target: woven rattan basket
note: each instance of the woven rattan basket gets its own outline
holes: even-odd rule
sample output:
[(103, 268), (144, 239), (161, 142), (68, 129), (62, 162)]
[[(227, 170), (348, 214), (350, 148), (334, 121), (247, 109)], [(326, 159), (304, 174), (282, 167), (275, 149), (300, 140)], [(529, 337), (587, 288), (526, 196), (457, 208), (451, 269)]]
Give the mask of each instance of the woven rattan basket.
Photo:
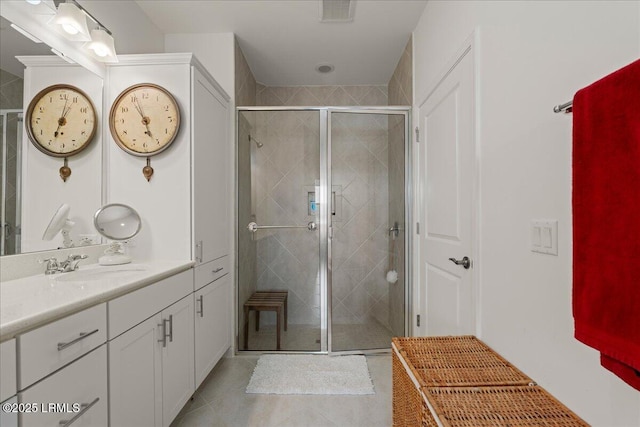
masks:
[(427, 337), (393, 338), (392, 342), (394, 347), (413, 371), (421, 387), (458, 386), (509, 385), (529, 385), (532, 380), (485, 344), (473, 336), (460, 336), (458, 337)]
[(449, 387), (429, 388), (424, 390), (426, 397), (442, 425), (448, 427), (525, 427), (544, 426), (567, 427), (589, 427), (586, 423), (542, 388), (538, 386), (504, 386), (500, 387)]
[(453, 427), (512, 426), (587, 426), (584, 422), (520, 371), (474, 336), (449, 337), (392, 338), (393, 397), (393, 426)]

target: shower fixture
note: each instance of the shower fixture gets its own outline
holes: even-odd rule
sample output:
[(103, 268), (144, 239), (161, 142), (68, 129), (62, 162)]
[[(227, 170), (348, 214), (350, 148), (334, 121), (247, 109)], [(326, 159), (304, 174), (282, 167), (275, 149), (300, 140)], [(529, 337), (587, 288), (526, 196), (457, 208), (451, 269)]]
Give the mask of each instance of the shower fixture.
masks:
[(251, 141), (254, 141), (256, 144), (258, 148), (262, 148), (264, 144), (260, 142), (254, 138), (249, 134), (248, 138), (250, 142)]

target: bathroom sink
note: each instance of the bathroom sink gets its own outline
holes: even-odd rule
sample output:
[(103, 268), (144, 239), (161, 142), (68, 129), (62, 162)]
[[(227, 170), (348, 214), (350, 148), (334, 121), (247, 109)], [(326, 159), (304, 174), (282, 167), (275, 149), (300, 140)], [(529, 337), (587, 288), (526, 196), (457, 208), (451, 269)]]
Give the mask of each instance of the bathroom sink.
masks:
[(85, 270), (81, 270), (62, 274), (55, 279), (61, 282), (81, 282), (107, 280), (120, 279), (134, 276), (147, 270), (143, 266), (136, 267), (130, 266), (128, 267), (119, 267), (115, 268), (111, 267), (99, 268)]

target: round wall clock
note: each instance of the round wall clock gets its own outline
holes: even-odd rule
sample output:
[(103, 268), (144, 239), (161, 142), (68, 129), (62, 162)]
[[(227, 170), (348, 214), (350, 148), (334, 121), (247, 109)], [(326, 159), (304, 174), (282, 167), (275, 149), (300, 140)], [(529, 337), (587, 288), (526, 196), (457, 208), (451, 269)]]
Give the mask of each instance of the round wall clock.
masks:
[(153, 173), (149, 157), (159, 153), (168, 148), (175, 139), (178, 133), (180, 124), (180, 111), (177, 103), (173, 96), (164, 88), (154, 84), (145, 83), (132, 86), (124, 90), (117, 98), (111, 108), (109, 122), (111, 133), (118, 146), (129, 154), (142, 157), (147, 157), (147, 164), (143, 169), (143, 174), (149, 182)]
[(64, 158), (64, 164), (60, 169), (60, 175), (64, 182), (71, 174), (71, 170), (68, 166), (67, 158), (87, 148), (95, 134), (97, 126), (97, 119), (94, 106), (89, 97), (82, 91), (76, 87), (64, 84), (60, 84), (46, 87), (36, 95), (29, 104), (26, 114), (26, 129), (29, 138), (37, 149), (50, 156)]

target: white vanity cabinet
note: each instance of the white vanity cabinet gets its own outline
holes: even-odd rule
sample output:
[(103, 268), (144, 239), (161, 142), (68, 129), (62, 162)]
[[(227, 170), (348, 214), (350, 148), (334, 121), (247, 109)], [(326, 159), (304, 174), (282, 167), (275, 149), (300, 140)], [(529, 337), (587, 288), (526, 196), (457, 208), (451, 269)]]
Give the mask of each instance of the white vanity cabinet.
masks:
[[(119, 55), (119, 63), (108, 65), (105, 86), (105, 103), (110, 106), (124, 90), (134, 85), (148, 83), (161, 86), (175, 98), (180, 111), (180, 129), (171, 146), (149, 159), (155, 173), (148, 182), (141, 172), (146, 159), (129, 155), (116, 145), (106, 128), (104, 134), (108, 149), (107, 175), (114, 178), (109, 180), (107, 200), (127, 204), (135, 208), (144, 220), (144, 226), (130, 250), (134, 258), (159, 259), (189, 259), (195, 261), (190, 296), (191, 305), (204, 303), (204, 315), (191, 313), (191, 326), (196, 328), (195, 341), (188, 350), (186, 345), (180, 347), (180, 351), (191, 351), (192, 363), (190, 376), (194, 389), (210, 371), (231, 344), (233, 299), (231, 286), (233, 282), (233, 263), (230, 251), (234, 228), (231, 223), (233, 146), (230, 128), (232, 121), (230, 98), (198, 60), (190, 52), (140, 55)], [(112, 425), (162, 425), (182, 408), (183, 394), (177, 391), (170, 407), (165, 397), (175, 392), (166, 390), (162, 394), (165, 398), (161, 406), (149, 397), (167, 384), (178, 384), (176, 379), (167, 380), (169, 373), (152, 370), (157, 351), (151, 345), (158, 334), (161, 319), (146, 323), (147, 319), (169, 306), (148, 308), (149, 301), (158, 299), (149, 295), (129, 302), (122, 316), (113, 316), (110, 303), (109, 320), (110, 356), (111, 364), (118, 351), (123, 358), (139, 356), (128, 346), (139, 346), (145, 357), (127, 362), (127, 366), (141, 366), (137, 377), (111, 371)], [(117, 416), (134, 417), (134, 412), (152, 413), (155, 418), (133, 423)], [(157, 362), (164, 367), (166, 358), (173, 358), (171, 342)], [(136, 400), (145, 400), (145, 408), (155, 408), (153, 412), (138, 405)], [(122, 386), (116, 386), (116, 375), (123, 375)], [(133, 384), (142, 375), (146, 380)], [(137, 313), (137, 318), (133, 319), (130, 313)], [(209, 284), (213, 284), (205, 290), (199, 290)]]
[(38, 411), (31, 412), (27, 411), (20, 414), (20, 426), (25, 427), (34, 427), (46, 425), (61, 426), (108, 426), (108, 413), (107, 372), (105, 368), (107, 364), (106, 345), (105, 344), (34, 385), (19, 393), (20, 404), (35, 404)]
[(161, 352), (158, 346), (158, 341), (161, 334), (160, 325), (162, 321), (162, 315), (158, 314), (141, 323), (117, 338), (109, 342), (109, 393), (111, 426), (118, 426), (132, 425), (141, 426), (162, 426), (162, 369)]
[(16, 371), (17, 367), (16, 358), (16, 339), (11, 339), (0, 344), (0, 402), (1, 402), (15, 395), (17, 391), (17, 376)]
[[(17, 398), (16, 394), (17, 390), (16, 357), (16, 344), (15, 339), (11, 339), (0, 344), (0, 402), (4, 403), (17, 404)], [(7, 427), (12, 427), (17, 426), (18, 417), (17, 413), (11, 412), (7, 412), (0, 410), (0, 426)]]
[(194, 343), (192, 286), (193, 280), (193, 270), (189, 270), (109, 302), (110, 335), (109, 350), (109, 379), (110, 421), (112, 426), (168, 426), (195, 391), (194, 376)]
[(196, 266), (204, 264), (229, 254), (229, 242), (231, 226), (230, 217), (230, 199), (229, 158), (229, 99), (199, 67), (192, 67), (191, 88), (193, 105), (192, 118), (192, 138), (193, 150), (192, 155), (193, 208), (193, 235)]
[(19, 415), (19, 423), (22, 427), (49, 425), (108, 426), (106, 337), (107, 317), (105, 302), (79, 312), (62, 318), (17, 336), (18, 374), (18, 402), (24, 406)]
[(106, 342), (107, 332), (107, 323), (106, 302), (60, 319), (18, 336), (19, 372), (19, 389), (22, 390)]
[(228, 274), (194, 292), (195, 316), (195, 374), (196, 388), (199, 386), (231, 345), (231, 305), (227, 302), (231, 300), (232, 289), (231, 276)]

